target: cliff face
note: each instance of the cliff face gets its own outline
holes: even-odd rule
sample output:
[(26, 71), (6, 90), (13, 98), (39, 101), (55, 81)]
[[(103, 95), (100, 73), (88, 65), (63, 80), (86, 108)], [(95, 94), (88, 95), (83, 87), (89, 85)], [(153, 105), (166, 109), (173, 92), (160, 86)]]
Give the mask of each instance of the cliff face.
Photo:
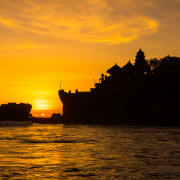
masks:
[(94, 102), (92, 98), (91, 98), (92, 96), (90, 92), (71, 93), (64, 92), (63, 90), (62, 90), (59, 91), (59, 96), (63, 104), (63, 116), (69, 119), (85, 118), (88, 114), (88, 116), (92, 114), (93, 110), (93, 104)]

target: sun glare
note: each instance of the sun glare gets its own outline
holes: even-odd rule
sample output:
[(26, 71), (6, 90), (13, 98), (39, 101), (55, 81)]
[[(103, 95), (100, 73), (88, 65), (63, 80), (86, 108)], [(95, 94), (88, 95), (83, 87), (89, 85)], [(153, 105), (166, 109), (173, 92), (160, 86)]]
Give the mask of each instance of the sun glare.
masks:
[(44, 110), (49, 109), (50, 105), (49, 106), (49, 101), (48, 101), (44, 99), (36, 99), (33, 104), (34, 106), (33, 105), (34, 108), (32, 109), (37, 110), (42, 110), (43, 109)]

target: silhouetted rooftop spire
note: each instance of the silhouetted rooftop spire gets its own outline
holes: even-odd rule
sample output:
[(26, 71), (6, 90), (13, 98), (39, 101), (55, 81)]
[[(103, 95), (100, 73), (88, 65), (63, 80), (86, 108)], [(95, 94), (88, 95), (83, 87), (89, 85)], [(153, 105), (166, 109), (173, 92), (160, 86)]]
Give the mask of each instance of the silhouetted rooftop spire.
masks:
[(115, 65), (111, 67), (111, 68), (107, 70), (107, 73), (112, 74), (118, 73), (122, 71), (122, 70), (117, 64), (116, 62)]
[(136, 59), (140, 58), (144, 59), (145, 58), (145, 54), (144, 53), (141, 49), (141, 47), (137, 53), (136, 58)]
[(129, 62), (125, 65), (122, 67), (122, 70), (126, 73), (130, 75), (133, 75), (135, 71), (135, 68), (130, 61), (129, 59)]

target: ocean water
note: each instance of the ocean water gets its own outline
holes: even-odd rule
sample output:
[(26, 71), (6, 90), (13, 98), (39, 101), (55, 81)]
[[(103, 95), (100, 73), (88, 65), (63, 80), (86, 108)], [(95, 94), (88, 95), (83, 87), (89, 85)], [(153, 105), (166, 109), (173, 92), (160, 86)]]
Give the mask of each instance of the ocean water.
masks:
[(0, 122), (0, 179), (38, 179), (80, 179), (103, 179), (105, 180), (116, 179), (180, 179), (180, 128), (172, 127), (136, 127), (88, 125), (35, 124), (28, 122)]

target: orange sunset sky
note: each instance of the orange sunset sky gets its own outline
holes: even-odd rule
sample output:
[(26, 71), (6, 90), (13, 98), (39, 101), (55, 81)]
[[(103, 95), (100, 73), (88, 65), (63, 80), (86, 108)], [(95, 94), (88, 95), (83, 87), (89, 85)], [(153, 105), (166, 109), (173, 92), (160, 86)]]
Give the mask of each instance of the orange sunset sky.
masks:
[(43, 113), (48, 117), (54, 112), (62, 112), (62, 105), (58, 96), (59, 87), (62, 80), (62, 87), (65, 91), (78, 89), (80, 91), (88, 91), (94, 84), (93, 77), (97, 83), (100, 75), (116, 63), (120, 66), (125, 65), (130, 59), (133, 64), (136, 53), (140, 47), (145, 52), (146, 58), (163, 57), (167, 55), (180, 56), (180, 0), (78, 0), (0, 0), (0, 73), (1, 77), (0, 84), (0, 103), (16, 102), (17, 103), (23, 102), (33, 104), (32, 112), (34, 116), (39, 116)]

